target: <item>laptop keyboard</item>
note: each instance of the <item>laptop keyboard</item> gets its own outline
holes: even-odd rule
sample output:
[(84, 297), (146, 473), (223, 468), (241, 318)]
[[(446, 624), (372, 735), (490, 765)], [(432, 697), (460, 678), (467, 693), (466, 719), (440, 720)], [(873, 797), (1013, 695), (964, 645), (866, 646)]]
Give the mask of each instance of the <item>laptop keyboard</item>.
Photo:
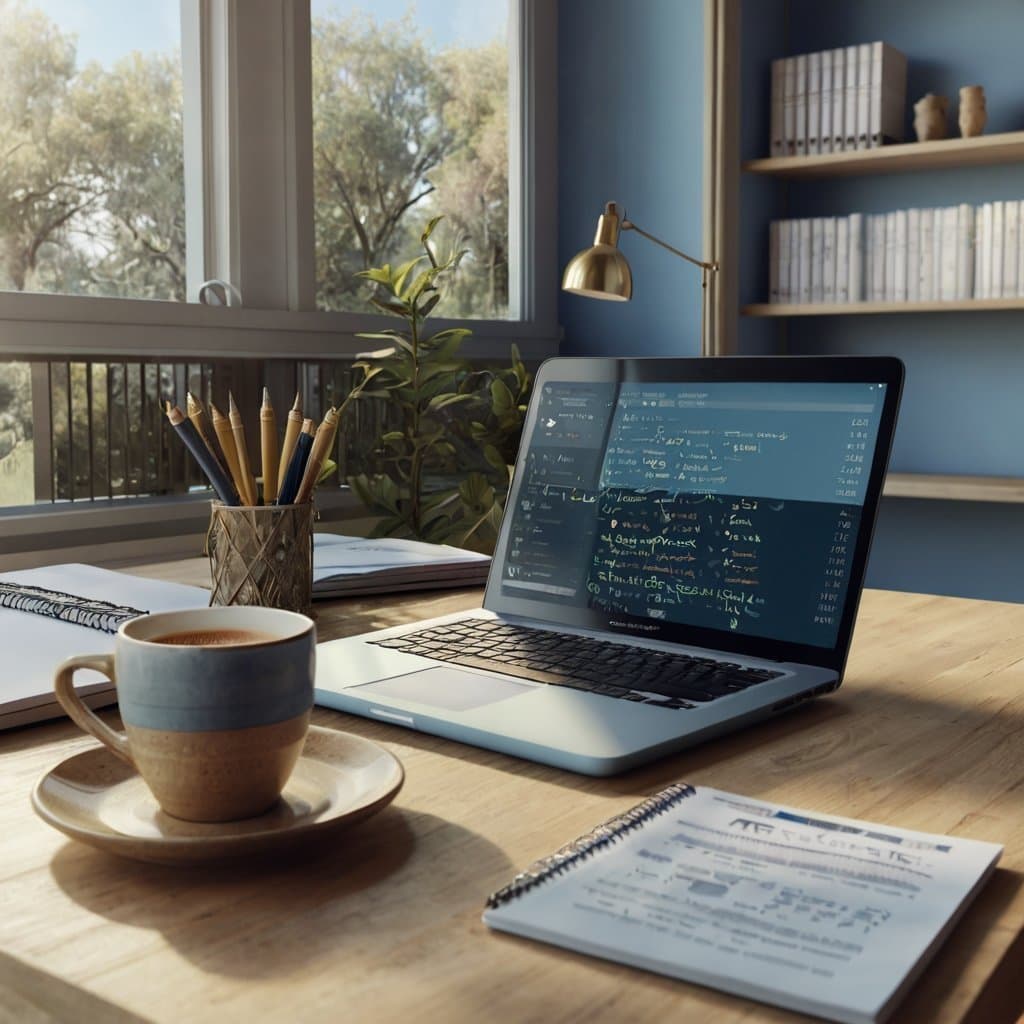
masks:
[(469, 667), (494, 671), (538, 682), (564, 686), (614, 698), (646, 703), (676, 710), (692, 708), (744, 690), (759, 683), (782, 676), (782, 672), (751, 668), (711, 659), (642, 648), (558, 632), (471, 618), (420, 630), (397, 637), (369, 642), (384, 647)]

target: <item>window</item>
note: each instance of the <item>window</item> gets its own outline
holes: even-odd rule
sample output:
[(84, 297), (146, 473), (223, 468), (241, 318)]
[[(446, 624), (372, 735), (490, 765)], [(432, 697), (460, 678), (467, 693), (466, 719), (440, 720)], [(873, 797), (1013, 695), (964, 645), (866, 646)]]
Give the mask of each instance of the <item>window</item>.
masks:
[(182, 300), (185, 292), (185, 252), (179, 6), (176, 0), (154, 0), (144, 5), (107, 0), (72, 5), (57, 0), (1, 0), (0, 5), (0, 129), (3, 159), (0, 171), (0, 287), (6, 290)]
[(392, 19), (386, 14), (391, 5), (315, 0), (312, 5), (313, 129), (317, 305), (323, 309), (368, 311), (365, 283), (355, 277), (356, 272), (384, 264), (405, 261), (430, 217), (444, 214), (440, 244), (466, 251), (447, 306), (450, 315), (491, 319), (508, 317), (509, 166), (508, 9), (506, 0), (479, 0), (468, 18), (465, 9), (442, 0), (420, 0)]
[[(135, 437), (133, 423), (169, 397), (181, 402), (184, 381), (196, 379), (222, 401), (224, 381), (235, 381), (236, 395), (255, 417), (259, 386), (268, 382), (279, 396), (317, 379), (313, 408), (345, 380), (345, 364), (366, 347), (356, 334), (377, 327), (381, 318), (365, 311), (344, 280), (368, 258), (363, 252), (347, 267), (338, 255), (347, 237), (332, 227), (313, 140), (323, 143), (322, 104), (312, 96), (331, 27), (357, 17), (368, 33), (401, 19), (408, 4), (364, 4), (380, 22), (346, 4), (311, 8), (307, 0), (253, 0), (233, 5), (194, 0), (133, 4), (126, 0), (74, 5), (54, 0), (0, 0), (5, 66), (36, 59), (11, 33), (21, 18), (45, 20), (42, 38), (64, 43), (63, 84), (38, 90), (44, 114), (82, 83), (93, 103), (78, 102), (89, 145), (71, 177), (59, 179), (85, 203), (38, 252), (49, 282), (78, 281), (77, 290), (56, 282), (50, 292), (0, 288), (0, 502), (21, 503), (26, 492), (2, 489), (6, 459), (17, 449), (22, 483), (31, 461), (34, 500), (108, 499), (72, 516), (76, 524), (131, 522), (109, 499), (187, 489), (189, 479), (168, 479), (163, 439)], [(554, 9), (538, 0), (490, 0), (478, 9), (420, 0), (409, 15), (435, 24), (408, 30), (446, 70), (437, 114), (457, 138), (439, 164), (412, 169), (409, 197), (432, 190), (400, 211), (387, 246), (374, 250), (372, 259), (388, 259), (405, 247), (428, 212), (444, 211), (453, 239), (469, 249), (460, 293), (445, 304), (455, 315), (475, 318), (466, 352), (476, 359), (506, 359), (513, 340), (529, 361), (557, 350), (554, 206)], [(120, 58), (96, 51), (85, 22), (68, 21), (69, 9), (108, 27), (135, 26)], [(30, 548), (43, 508), (7, 518), (0, 553)], [(505, 183), (471, 192), (460, 176), (475, 171), (489, 139), (493, 169), (505, 161)], [(122, 66), (134, 77), (139, 120), (126, 129), (114, 116)], [(230, 283), (242, 297), (238, 305), (216, 308), (196, 303), (199, 285), (213, 277)], [(471, 38), (438, 26), (449, 9), (463, 11), (475, 28)], [(485, 98), (452, 82), (470, 71), (496, 83)], [(455, 201), (470, 193), (488, 215), (476, 220)], [(160, 27), (151, 47), (138, 42), (141, 22)], [(50, 532), (69, 529), (64, 511), (54, 515)], [(131, 159), (116, 157), (115, 142), (129, 147)], [(480, 67), (452, 55), (469, 49)], [(0, 110), (16, 102), (14, 94), (0, 96)], [(77, 434), (78, 425), (93, 432), (86, 444)], [(471, 110), (444, 109), (473, 99)], [(317, 271), (334, 261), (335, 276)], [(503, 117), (509, 130), (496, 141)]]

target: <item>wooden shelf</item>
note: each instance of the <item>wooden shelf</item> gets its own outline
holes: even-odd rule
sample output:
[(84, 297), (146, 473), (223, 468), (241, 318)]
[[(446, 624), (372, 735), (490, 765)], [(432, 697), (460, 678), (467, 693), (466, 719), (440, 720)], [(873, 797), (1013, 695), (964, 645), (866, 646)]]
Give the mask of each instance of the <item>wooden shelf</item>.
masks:
[(1024, 479), (1008, 477), (890, 473), (886, 479), (882, 493), (887, 497), (915, 498), (1008, 503), (1024, 503)]
[(741, 166), (744, 172), (796, 179), (824, 178), (858, 175), (899, 173), (925, 170), (1024, 162), (1024, 131), (983, 136), (898, 144), (866, 150), (816, 155), (764, 158), (744, 162)]
[(741, 308), (742, 315), (760, 317), (819, 316), (951, 312), (967, 312), (1024, 310), (1024, 297), (1017, 298), (977, 299), (950, 301), (901, 302), (815, 303), (760, 303), (747, 305)]

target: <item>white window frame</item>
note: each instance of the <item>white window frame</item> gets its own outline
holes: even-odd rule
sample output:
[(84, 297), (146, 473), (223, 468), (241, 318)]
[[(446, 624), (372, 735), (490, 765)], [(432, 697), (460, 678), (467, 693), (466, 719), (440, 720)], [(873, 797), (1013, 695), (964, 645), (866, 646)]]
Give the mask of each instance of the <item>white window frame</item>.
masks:
[[(385, 317), (315, 310), (309, 0), (181, 0), (185, 133), (184, 148), (188, 237), (187, 292), (193, 301), (203, 280), (220, 277), (238, 287), (243, 304), (224, 308), (177, 302), (0, 292), (0, 358), (30, 359), (221, 358), (307, 359), (351, 357), (366, 349), (357, 332), (378, 329)], [(546, 0), (510, 0), (510, 126), (510, 182), (521, 184), (510, 196), (510, 304), (521, 311), (517, 320), (435, 320), (438, 328), (466, 322), (474, 330), (464, 349), (471, 357), (505, 359), (513, 341), (528, 361), (557, 354), (560, 331), (557, 322), (557, 267), (556, 6)], [(57, 515), (64, 530), (71, 508), (39, 504), (31, 509), (1, 513), (7, 542), (0, 541), (0, 567), (7, 552), (54, 546), (56, 519), (48, 529), (43, 520)], [(88, 529), (131, 528), (127, 503), (92, 502), (73, 508), (76, 535)], [(151, 499), (155, 504), (180, 504), (182, 499)]]

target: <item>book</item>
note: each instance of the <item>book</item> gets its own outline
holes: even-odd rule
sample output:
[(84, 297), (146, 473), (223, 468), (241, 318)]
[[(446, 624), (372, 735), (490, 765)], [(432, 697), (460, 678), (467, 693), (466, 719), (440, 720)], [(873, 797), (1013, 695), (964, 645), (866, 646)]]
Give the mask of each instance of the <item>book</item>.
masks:
[(907, 58), (903, 53), (886, 43), (878, 41), (870, 44), (870, 79), (868, 105), (868, 148), (876, 148), (888, 143), (902, 141), (904, 136), (904, 121), (907, 79)]
[(811, 219), (805, 218), (798, 221), (798, 234), (797, 251), (799, 291), (797, 301), (801, 303), (810, 303), (812, 298), (811, 252), (812, 248), (812, 226)]
[(859, 150), (870, 148), (870, 101), (872, 44), (867, 43), (856, 46), (858, 67), (857, 74), (856, 103), (856, 139), (855, 148)]
[(799, 221), (793, 219), (786, 221), (789, 239), (788, 248), (788, 261), (786, 265), (788, 273), (787, 301), (793, 303), (800, 302), (799, 258), (800, 232)]
[(835, 256), (836, 265), (835, 284), (835, 301), (839, 303), (847, 303), (851, 301), (850, 284), (850, 217), (841, 217), (836, 219)]
[(837, 264), (836, 259), (837, 233), (837, 217), (827, 217), (823, 218), (822, 237), (823, 268), (822, 301), (826, 303), (833, 303), (837, 302), (836, 283)]
[(1019, 234), (1020, 226), (1020, 209), (1021, 203), (1017, 201), (1005, 201), (1004, 207), (1003, 289), (1002, 296), (1008, 298), (1017, 296)]
[(808, 71), (807, 67), (808, 61), (807, 54), (795, 56), (795, 69), (793, 106), (795, 119), (794, 125), (796, 154), (802, 156), (807, 154), (808, 136)]
[(806, 151), (808, 155), (818, 155), (821, 151), (821, 115), (822, 67), (820, 51), (807, 54), (807, 132)]
[(897, 279), (899, 259), (897, 211), (890, 211), (885, 215), (884, 228), (885, 263), (885, 275), (883, 287), (883, 301), (893, 301), (897, 299)]
[(907, 302), (908, 295), (908, 210), (899, 210), (894, 212), (895, 230), (893, 279), (894, 285), (892, 297), (894, 301)]
[(769, 225), (769, 302), (777, 304), (780, 300), (780, 252), (782, 225), (779, 221), (772, 221)]
[(973, 293), (974, 251), (975, 222), (974, 209), (970, 204), (962, 203), (957, 208), (957, 276), (956, 299), (971, 299)]
[(770, 119), (770, 152), (772, 157), (779, 157), (788, 155), (785, 147), (784, 124), (785, 82), (785, 61), (781, 59), (771, 61), (771, 96)]
[(833, 86), (833, 72), (832, 63), (834, 50), (826, 50), (820, 53), (820, 110), (819, 153), (831, 153), (833, 149), (833, 130), (832, 126), (833, 106), (832, 94)]
[(796, 155), (796, 57), (784, 58), (783, 79), (783, 125), (784, 155)]
[(944, 207), (941, 211), (941, 251), (939, 285), (937, 298), (943, 301), (949, 301), (957, 299), (958, 271), (958, 207)]
[(313, 598), (322, 598), (428, 589), (478, 586), (486, 582), (491, 559), (489, 555), (449, 546), (399, 538), (371, 539), (332, 534), (315, 533), (313, 552)]
[(810, 299), (811, 303), (822, 303), (824, 296), (824, 218), (816, 217), (811, 219), (811, 257), (810, 272), (811, 276)]
[(860, 213), (853, 213), (848, 217), (849, 225), (848, 229), (849, 241), (848, 272), (848, 302), (859, 302), (865, 300), (865, 238), (864, 215)]
[[(83, 564), (64, 564), (0, 574), (0, 633), (5, 639), (6, 656), (0, 664), (0, 728), (8, 728), (64, 715), (53, 692), (53, 677), (58, 664), (72, 655), (112, 653), (117, 625), (139, 614), (209, 606), (209, 592), (201, 588), (139, 577)], [(99, 707), (116, 702), (113, 684), (98, 672), (83, 669), (75, 675), (76, 688), (90, 707)]]
[(1018, 240), (1016, 296), (1024, 299), (1024, 200), (1018, 201)]
[(907, 300), (911, 302), (920, 301), (920, 240), (921, 210), (917, 208), (911, 208), (906, 211), (907, 215)]
[(534, 864), (487, 900), (483, 920), (489, 927), (760, 1001), (850, 1024), (884, 1021), (891, 1014), (995, 868), (1003, 847), (992, 843), (930, 834), (793, 808), (707, 788), (676, 783)]
[(989, 238), (990, 258), (990, 268), (989, 291), (988, 298), (1001, 298), (1003, 294), (1003, 262), (1005, 247), (1005, 205), (1001, 200), (991, 203), (992, 211), (991, 233)]
[(934, 270), (933, 266), (934, 254), (933, 236), (934, 228), (933, 210), (929, 208), (921, 209), (920, 220), (919, 243), (919, 299), (924, 302), (931, 301), (937, 297), (934, 292)]
[(844, 122), (845, 150), (854, 150), (858, 148), (857, 139), (857, 109), (859, 60), (858, 47), (854, 45), (845, 47)]
[(832, 90), (832, 152), (842, 152), (845, 148), (845, 131), (844, 127), (845, 105), (845, 49), (838, 48), (832, 51), (832, 71), (833, 75)]
[(979, 268), (980, 273), (975, 285), (975, 296), (984, 299), (993, 297), (991, 287), (992, 222), (993, 218), (993, 205), (990, 201), (982, 205), (978, 232)]

